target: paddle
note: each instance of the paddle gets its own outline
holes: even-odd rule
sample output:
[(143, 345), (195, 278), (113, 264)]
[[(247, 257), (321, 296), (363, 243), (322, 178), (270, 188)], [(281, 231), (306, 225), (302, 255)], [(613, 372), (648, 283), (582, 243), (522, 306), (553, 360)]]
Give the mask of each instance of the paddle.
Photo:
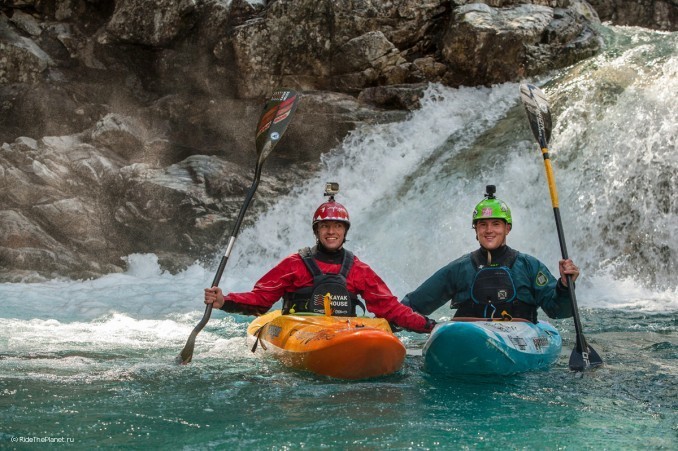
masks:
[[(245, 199), (233, 228), (225, 253), (221, 260), (211, 286), (218, 286), (247, 209), (257, 189), (261, 174), (262, 165), (282, 136), (287, 128), (297, 107), (300, 96), (293, 90), (281, 88), (274, 92), (270, 99), (266, 102), (257, 126), (255, 142), (258, 156), (255, 168), (254, 179)], [(192, 331), (185, 346), (176, 360), (181, 364), (188, 364), (192, 359), (196, 336), (206, 325), (210, 317), (213, 305), (208, 304), (201, 320)]]
[[(520, 89), (521, 99), (526, 110), (532, 131), (542, 151), (559, 240), (562, 258), (568, 260), (568, 256), (559, 208), (558, 197), (551, 162), (549, 156), (548, 143), (550, 138), (552, 125), (549, 105), (545, 95), (538, 87), (530, 84), (521, 84)], [(569, 368), (574, 371), (581, 371), (603, 364), (602, 360), (595, 350), (587, 343), (582, 330), (575, 293), (575, 288), (570, 275), (567, 275), (567, 282), (572, 307), (576, 336), (576, 344), (569, 359)]]

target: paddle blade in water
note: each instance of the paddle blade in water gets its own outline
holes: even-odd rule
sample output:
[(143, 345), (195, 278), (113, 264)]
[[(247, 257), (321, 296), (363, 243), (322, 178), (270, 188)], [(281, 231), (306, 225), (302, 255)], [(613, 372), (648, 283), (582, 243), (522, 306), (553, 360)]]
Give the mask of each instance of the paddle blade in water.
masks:
[(175, 363), (184, 365), (190, 363), (192, 359), (195, 341), (195, 336), (191, 336), (188, 341), (181, 353), (175, 358)]
[(573, 371), (584, 371), (584, 370), (602, 365), (603, 362), (601, 357), (597, 353), (591, 346), (587, 346), (588, 352), (586, 355), (575, 348), (572, 352), (570, 357), (569, 364), (569, 368)]
[(208, 321), (210, 317), (213, 306), (210, 304), (206, 306), (205, 312), (201, 320), (194, 328), (189, 337), (185, 346), (175, 360), (179, 364), (187, 364), (191, 362), (193, 354), (195, 343), (196, 338), (199, 332), (204, 328)]
[(298, 93), (290, 89), (280, 88), (274, 92), (270, 99), (266, 102), (264, 109), (256, 129), (256, 145), (259, 165), (265, 160), (284, 133), (292, 118), (293, 114), (297, 107), (300, 97)]

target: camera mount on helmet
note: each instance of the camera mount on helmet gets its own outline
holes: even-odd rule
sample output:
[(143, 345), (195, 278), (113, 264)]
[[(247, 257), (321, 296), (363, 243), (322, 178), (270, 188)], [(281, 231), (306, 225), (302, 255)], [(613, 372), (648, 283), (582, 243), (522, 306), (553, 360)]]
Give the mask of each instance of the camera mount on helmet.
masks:
[(495, 197), (496, 189), (496, 185), (486, 185), (486, 192), (482, 201), (476, 205), (473, 212), (472, 227), (475, 228), (476, 222), (482, 219), (503, 219), (507, 224), (512, 225), (512, 218), (510, 209), (506, 203)]
[(316, 224), (322, 221), (337, 221), (345, 223), (346, 227), (346, 231), (348, 231), (350, 224), (349, 214), (346, 208), (338, 202), (335, 201), (334, 197), (339, 191), (339, 184), (335, 182), (327, 182), (325, 186), (324, 196), (328, 196), (330, 198), (319, 206), (314, 213), (312, 225), (315, 231)]
[(334, 201), (334, 195), (336, 195), (339, 191), (339, 184), (336, 182), (326, 182), (325, 187), (324, 196), (329, 196), (329, 201)]

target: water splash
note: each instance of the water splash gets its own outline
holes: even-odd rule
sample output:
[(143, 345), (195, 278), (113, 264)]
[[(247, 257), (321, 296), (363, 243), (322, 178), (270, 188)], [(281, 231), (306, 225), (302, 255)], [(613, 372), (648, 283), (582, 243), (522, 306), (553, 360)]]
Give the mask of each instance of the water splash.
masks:
[[(477, 246), (470, 224), (472, 207), (482, 198), (485, 184), (497, 184), (499, 197), (511, 205), (515, 223), (508, 244), (540, 258), (555, 272), (560, 253), (541, 154), (531, 135), (513, 83), (489, 89), (449, 89), (434, 85), (427, 91), (422, 108), (402, 123), (356, 129), (337, 150), (324, 157), (322, 172), (281, 200), (241, 236), (225, 286), (235, 290), (248, 290), (257, 278), (284, 256), (314, 241), (310, 229), (310, 214), (322, 200), (321, 191), (325, 181), (339, 181), (343, 190), (337, 198), (348, 207), (352, 218), (349, 247), (378, 271), (397, 295), (404, 295), (444, 264)], [(580, 304), (599, 307), (600, 285), (604, 286), (606, 307), (637, 305), (641, 296), (647, 309), (655, 298), (667, 299), (656, 303), (658, 310), (678, 308), (673, 279), (677, 252), (675, 242), (675, 180), (678, 170), (675, 151), (676, 106), (675, 95), (658, 95), (663, 86), (675, 86), (676, 56), (664, 54), (664, 42), (659, 40), (650, 71), (640, 71), (631, 65), (638, 50), (633, 48), (612, 59), (608, 54), (572, 70), (548, 85), (555, 122), (551, 149), (560, 198), (560, 206), (570, 253), (585, 269), (580, 282)], [(616, 66), (623, 67), (623, 89), (605, 82)]]
[[(477, 246), (470, 224), (471, 209), (482, 198), (485, 184), (497, 184), (497, 196), (510, 204), (516, 222), (508, 244), (542, 259), (554, 272), (560, 255), (541, 157), (520, 104), (517, 85), (509, 83), (489, 88), (447, 88), (432, 84), (422, 98), (422, 108), (398, 124), (365, 125), (352, 132), (339, 147), (322, 158), (322, 170), (275, 204), (239, 236), (221, 284), (226, 290), (249, 290), (255, 281), (281, 258), (314, 241), (310, 225), (312, 212), (323, 200), (324, 182), (337, 181), (342, 187), (337, 199), (348, 207), (353, 221), (348, 246), (381, 275), (399, 297), (407, 293), (442, 265)], [(678, 64), (676, 35), (618, 27), (608, 37), (608, 49), (602, 54), (558, 73), (544, 89), (550, 97), (555, 120), (551, 149), (561, 202), (561, 210), (570, 252), (584, 270), (579, 285), (580, 305), (667, 310), (678, 309), (674, 277), (678, 253), (676, 233), (678, 154), (676, 150)], [(193, 323), (202, 311), (202, 288), (208, 285), (214, 270), (195, 265), (174, 276), (160, 270), (155, 255), (128, 256), (129, 271), (87, 281), (52, 281), (35, 284), (0, 284), (0, 317), (24, 320), (91, 321), (119, 313), (142, 320), (180, 314), (180, 322)]]
[[(102, 443), (154, 447), (301, 447), (310, 443), (331, 446), (378, 446), (386, 437), (397, 447), (435, 447), (453, 440), (463, 448), (479, 445), (523, 447), (610, 446), (612, 436), (617, 447), (675, 448), (675, 313), (678, 309), (678, 289), (672, 279), (676, 263), (675, 144), (676, 128), (676, 35), (621, 28), (611, 30), (605, 54), (558, 73), (544, 89), (552, 100), (555, 128), (551, 147), (570, 253), (585, 270), (577, 288), (582, 312), (587, 337), (605, 357), (606, 366), (575, 380), (567, 370), (567, 352), (552, 371), (496, 380), (437, 380), (422, 373), (420, 353), (410, 352), (403, 372), (383, 380), (347, 383), (282, 370), (277, 361), (254, 358), (243, 341), (248, 318), (216, 312), (197, 339), (193, 365), (179, 366), (173, 362), (203, 310), (202, 290), (211, 280), (215, 269), (195, 265), (174, 276), (161, 270), (155, 255), (130, 255), (127, 272), (86, 281), (57, 280), (32, 284), (0, 284), (0, 421), (8, 426), (0, 433), (0, 442), (17, 436), (74, 437), (79, 447), (98, 447)], [(228, 289), (245, 290), (280, 258), (312, 242), (311, 213), (322, 200), (324, 181), (338, 181), (343, 188), (337, 199), (351, 210), (353, 225), (348, 246), (379, 272), (399, 296), (409, 291), (441, 265), (477, 246), (470, 227), (472, 207), (482, 198), (485, 184), (497, 184), (498, 196), (511, 204), (516, 225), (509, 237), (510, 245), (539, 257), (554, 270), (559, 251), (541, 156), (529, 129), (515, 83), (488, 88), (450, 89), (431, 85), (420, 109), (402, 123), (360, 127), (323, 160), (323, 170), (278, 202), (239, 237), (221, 285)], [(570, 320), (556, 321), (568, 348), (575, 344)], [(420, 350), (424, 337), (401, 332), (405, 344)], [(518, 414), (529, 427), (517, 436), (512, 419)], [(590, 424), (579, 442), (572, 444), (572, 430)], [(334, 415), (317, 417), (319, 401)], [(492, 412), (497, 427), (487, 429), (487, 412)], [(437, 317), (450, 316), (442, 308)], [(402, 423), (412, 425), (402, 434)], [(423, 409), (432, 414), (422, 420)]]
[(588, 267), (606, 272), (613, 269), (619, 278), (631, 278), (647, 287), (669, 290), (676, 287), (674, 274), (678, 268), (678, 244), (674, 238), (677, 231), (678, 200), (676, 190), (678, 183), (678, 156), (676, 145), (678, 133), (678, 59), (676, 52), (678, 41), (676, 34), (653, 33), (636, 29), (622, 28), (616, 36), (620, 45), (564, 74), (551, 84), (558, 113), (553, 146), (557, 150), (556, 160), (567, 180), (565, 197), (573, 208), (571, 226), (577, 230), (574, 243), (587, 259)]

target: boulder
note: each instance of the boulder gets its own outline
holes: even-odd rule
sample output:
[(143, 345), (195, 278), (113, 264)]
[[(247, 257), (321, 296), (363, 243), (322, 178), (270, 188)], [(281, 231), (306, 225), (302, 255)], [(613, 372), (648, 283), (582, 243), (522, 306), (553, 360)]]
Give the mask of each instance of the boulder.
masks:
[[(147, 252), (156, 254), (164, 269), (176, 270), (224, 249), (224, 233), (230, 229), (250, 184), (255, 160), (254, 131), (264, 99), (278, 86), (289, 86), (303, 93), (293, 124), (269, 158), (247, 221), (318, 168), (321, 154), (334, 148), (359, 124), (401, 120), (416, 108), (427, 84), (478, 85), (515, 81), (573, 63), (598, 52), (597, 13), (584, 0), (389, 0), (279, 0), (271, 1), (227, 0), (22, 0), (0, 4), (0, 218), (0, 281), (25, 281), (60, 276), (87, 278), (125, 269), (127, 254)], [(601, 17), (651, 17), (661, 26), (675, 26), (675, 1), (633, 2), (591, 1), (602, 10)]]

